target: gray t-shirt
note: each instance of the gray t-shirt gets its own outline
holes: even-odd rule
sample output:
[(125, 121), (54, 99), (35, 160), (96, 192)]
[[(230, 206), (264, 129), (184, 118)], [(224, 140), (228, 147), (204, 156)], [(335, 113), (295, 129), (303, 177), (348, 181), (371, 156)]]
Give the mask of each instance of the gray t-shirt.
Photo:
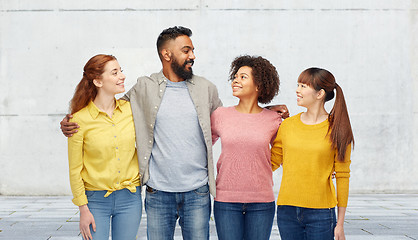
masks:
[(187, 88), (186, 82), (172, 82), (167, 79), (167, 86), (158, 111), (154, 128), (154, 143), (152, 149), (149, 167), (150, 177), (147, 185), (158, 190), (169, 192), (187, 192), (205, 185), (208, 181), (207, 161), (205, 140), (199, 122), (196, 110)]

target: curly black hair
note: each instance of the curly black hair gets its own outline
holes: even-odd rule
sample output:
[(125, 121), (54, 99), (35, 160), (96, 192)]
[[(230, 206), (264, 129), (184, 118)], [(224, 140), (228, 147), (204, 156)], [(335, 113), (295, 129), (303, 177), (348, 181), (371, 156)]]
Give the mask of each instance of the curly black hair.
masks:
[(241, 67), (246, 66), (251, 68), (252, 75), (255, 85), (257, 86), (260, 93), (258, 98), (258, 102), (265, 104), (270, 103), (277, 94), (278, 94), (280, 82), (278, 73), (275, 67), (266, 59), (260, 56), (254, 56), (244, 55), (235, 58), (231, 65), (229, 80), (233, 81), (236, 74)]
[(186, 36), (191, 37), (192, 35), (192, 31), (188, 28), (180, 26), (175, 26), (163, 30), (160, 34), (157, 39), (157, 44), (156, 42), (157, 48), (158, 53), (161, 59), (161, 56), (162, 58), (160, 51), (162, 50), (161, 49), (166, 42), (170, 40), (175, 40), (177, 37), (185, 35)]

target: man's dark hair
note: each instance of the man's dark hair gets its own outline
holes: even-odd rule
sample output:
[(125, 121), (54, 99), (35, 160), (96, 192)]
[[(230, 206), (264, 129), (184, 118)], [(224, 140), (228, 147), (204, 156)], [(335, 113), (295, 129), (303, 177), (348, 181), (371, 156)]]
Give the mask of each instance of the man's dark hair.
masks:
[(161, 53), (161, 49), (167, 41), (171, 40), (175, 40), (177, 37), (185, 35), (186, 36), (191, 37), (192, 35), (192, 31), (188, 28), (180, 26), (175, 26), (166, 29), (162, 31), (158, 37), (157, 42), (157, 49), (160, 59), (162, 59)]
[(255, 56), (243, 55), (235, 58), (231, 65), (229, 80), (233, 82), (235, 75), (241, 67), (246, 66), (251, 68), (252, 75), (254, 83), (258, 87), (260, 94), (259, 92), (258, 102), (265, 104), (271, 102), (276, 95), (278, 94), (280, 82), (278, 73), (275, 67), (268, 60), (264, 58), (259, 56)]

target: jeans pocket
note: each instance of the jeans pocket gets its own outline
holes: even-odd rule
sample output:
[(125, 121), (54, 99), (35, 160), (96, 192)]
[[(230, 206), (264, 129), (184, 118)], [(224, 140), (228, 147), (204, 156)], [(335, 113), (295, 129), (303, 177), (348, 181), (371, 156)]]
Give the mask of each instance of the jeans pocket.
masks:
[(209, 194), (209, 188), (208, 184), (205, 184), (205, 185), (201, 187), (194, 190), (195, 193), (201, 196), (204, 196)]
[(128, 191), (130, 195), (131, 196), (136, 198), (138, 198), (136, 197), (141, 198), (141, 191), (142, 191), (141, 187), (136, 187), (136, 192), (131, 192), (129, 189)]
[(87, 197), (88, 198), (92, 198), (97, 191), (85, 191), (85, 193)]
[(146, 186), (146, 192), (149, 194), (154, 194), (158, 192), (159, 191), (155, 189), (148, 186)]

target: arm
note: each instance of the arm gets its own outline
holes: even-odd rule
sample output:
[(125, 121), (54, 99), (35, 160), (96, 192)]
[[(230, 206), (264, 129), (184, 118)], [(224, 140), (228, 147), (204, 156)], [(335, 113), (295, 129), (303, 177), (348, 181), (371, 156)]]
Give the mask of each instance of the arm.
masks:
[(282, 133), (282, 127), (279, 127), (276, 138), (275, 139), (273, 142), (271, 150), (271, 157), (272, 171), (274, 171), (280, 167), (280, 166), (283, 162), (283, 156)]
[[(69, 172), (70, 184), (73, 196), (73, 203), (78, 206), (84, 205), (88, 202), (86, 197), (85, 192), (84, 182), (81, 175), (81, 172), (83, 168), (83, 153), (84, 149), (83, 145), (84, 137), (84, 129), (80, 128), (79, 132), (73, 135), (72, 137), (68, 138), (68, 150)], [(76, 116), (74, 120), (79, 120)]]
[(210, 98), (211, 104), (211, 108), (210, 113), (212, 114), (217, 108), (222, 106), (222, 102), (219, 98), (218, 91), (215, 85), (214, 84), (212, 88), (210, 88), (211, 92), (210, 97), (211, 95), (211, 100)]
[(335, 240), (345, 240), (344, 225), (344, 221), (345, 217), (346, 207), (338, 207), (338, 214), (337, 225), (334, 230), (334, 232)]
[(346, 150), (345, 157), (345, 161), (343, 162), (336, 160), (336, 156), (334, 161), (335, 171), (335, 175), (337, 187), (338, 214), (337, 225), (334, 231), (335, 239), (338, 240), (345, 240), (344, 227), (344, 223), (345, 215), (348, 199), (349, 188), (350, 166), (351, 162), (350, 158), (351, 154), (351, 145), (349, 145)]
[(211, 115), (210, 119), (211, 117), (211, 125), (212, 141), (212, 145), (214, 145), (219, 138), (219, 135), (217, 131), (217, 116), (218, 116), (217, 112), (215, 112)]
[[(84, 182), (81, 176), (81, 172), (83, 167), (83, 135), (84, 133), (82, 128), (78, 133), (68, 138), (68, 149), (69, 169), (70, 183), (73, 196), (73, 203), (79, 207), (80, 213), (80, 221), (79, 225), (80, 229), (83, 239), (93, 239), (90, 230), (89, 225), (92, 224), (93, 231), (96, 231), (96, 228), (94, 218), (89, 209), (87, 205), (88, 202), (86, 197), (85, 192)], [(76, 117), (75, 120), (79, 120)]]
[(289, 113), (288, 109), (286, 105), (274, 105), (272, 106), (267, 106), (266, 108), (273, 111), (277, 112), (283, 119), (285, 119), (289, 117)]

